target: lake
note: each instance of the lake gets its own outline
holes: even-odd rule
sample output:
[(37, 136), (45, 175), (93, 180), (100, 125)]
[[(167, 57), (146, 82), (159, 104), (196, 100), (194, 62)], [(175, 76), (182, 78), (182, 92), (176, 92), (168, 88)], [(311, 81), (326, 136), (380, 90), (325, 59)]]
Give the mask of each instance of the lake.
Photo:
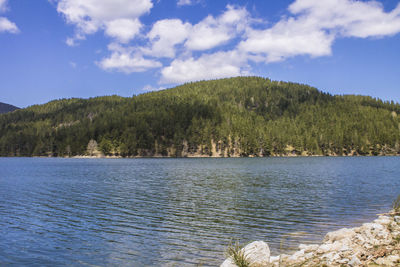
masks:
[(300, 243), (319, 242), (327, 232), (344, 227), (352, 227), (374, 219), (377, 213), (388, 211), (393, 201), (400, 192), (400, 157), (314, 157), (308, 158), (156, 159), (74, 159), (52, 158), (0, 158), (0, 265), (63, 266), (197, 266), (217, 266), (225, 259), (224, 252), (229, 242), (237, 240), (244, 244), (256, 240), (265, 240), (270, 246), (273, 254), (292, 249)]

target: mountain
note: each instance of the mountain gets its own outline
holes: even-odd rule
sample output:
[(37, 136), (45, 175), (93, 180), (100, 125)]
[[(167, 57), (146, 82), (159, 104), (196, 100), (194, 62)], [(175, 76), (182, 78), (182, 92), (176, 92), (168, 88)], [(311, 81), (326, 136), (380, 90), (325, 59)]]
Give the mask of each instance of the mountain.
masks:
[(101, 155), (131, 157), (138, 156), (169, 156), (173, 157), (200, 156), (232, 157), (245, 156), (322, 155), (396, 155), (400, 153), (400, 105), (392, 101), (387, 102), (367, 96), (345, 95), (330, 95), (307, 85), (274, 81), (258, 77), (238, 77), (234, 78), (189, 83), (171, 89), (143, 94), (128, 98), (116, 96), (108, 96), (85, 99), (65, 99), (52, 101), (43, 105), (36, 105), (10, 113), (0, 115), (0, 156), (52, 156)]
[(12, 105), (0, 102), (0, 114), (10, 112), (15, 110), (18, 109), (18, 108)]

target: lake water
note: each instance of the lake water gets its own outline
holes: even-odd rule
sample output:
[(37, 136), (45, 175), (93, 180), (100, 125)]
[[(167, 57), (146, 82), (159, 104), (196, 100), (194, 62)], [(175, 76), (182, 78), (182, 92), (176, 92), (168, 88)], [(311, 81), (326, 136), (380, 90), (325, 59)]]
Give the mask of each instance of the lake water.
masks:
[(0, 265), (63, 266), (197, 266), (218, 266), (224, 259), (224, 251), (229, 242), (238, 240), (242, 243), (258, 240), (266, 240), (270, 246), (273, 254), (277, 254), (281, 249), (288, 250), (300, 244), (320, 241), (326, 232), (346, 226), (355, 226), (375, 218), (377, 213), (389, 211), (392, 202), (400, 192), (400, 157), (369, 157), (337, 158), (320, 157), (312, 158), (190, 159), (88, 159), (0, 158)]

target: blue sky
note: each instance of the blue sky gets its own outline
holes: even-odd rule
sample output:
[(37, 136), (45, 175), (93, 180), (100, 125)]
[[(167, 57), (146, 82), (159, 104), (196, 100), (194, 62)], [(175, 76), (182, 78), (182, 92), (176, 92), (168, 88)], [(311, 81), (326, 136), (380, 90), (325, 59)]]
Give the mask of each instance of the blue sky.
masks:
[(242, 75), (256, 75), (278, 80), (306, 83), (333, 94), (362, 94), (400, 102), (400, 1), (300, 0), (251, 0), (247, 1), (171, 0), (0, 0), (0, 101), (22, 107), (44, 103), (54, 99), (76, 97), (87, 97), (116, 94), (126, 96), (171, 87), (185, 82)]

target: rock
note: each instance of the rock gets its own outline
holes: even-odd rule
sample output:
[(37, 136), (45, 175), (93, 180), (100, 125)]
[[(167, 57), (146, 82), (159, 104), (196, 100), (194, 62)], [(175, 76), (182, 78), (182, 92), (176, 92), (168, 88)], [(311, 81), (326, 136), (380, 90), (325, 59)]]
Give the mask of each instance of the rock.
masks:
[(279, 262), (280, 258), (280, 256), (271, 256), (270, 259), (270, 263)]
[(231, 257), (227, 258), (220, 266), (221, 267), (237, 267), (237, 266), (233, 261)]
[(316, 252), (320, 254), (325, 253), (332, 251), (338, 251), (342, 246), (341, 242), (337, 241), (333, 242), (335, 243), (327, 243), (320, 245)]
[(310, 251), (315, 251), (317, 250), (319, 246), (317, 245), (310, 245), (300, 244), (299, 247), (300, 250), (304, 250), (305, 253), (312, 252)]
[(329, 253), (323, 255), (322, 258), (327, 260), (328, 263), (332, 263), (340, 259), (340, 255), (337, 252), (333, 251)]
[(372, 230), (370, 231), (374, 231), (379, 230), (377, 231), (384, 229), (384, 228), (381, 224), (375, 223), (366, 223), (362, 225), (368, 228)]
[(400, 223), (400, 216), (394, 216), (394, 221), (398, 223)]
[(378, 219), (377, 218), (374, 222), (382, 225), (386, 225), (385, 226), (390, 224), (393, 221), (387, 216), (379, 216)]
[(316, 252), (319, 254), (325, 253), (331, 251), (332, 247), (332, 244), (323, 244), (320, 246), (319, 247)]
[(316, 256), (314, 254), (313, 252), (310, 252), (306, 254), (305, 253), (304, 257), (307, 261), (308, 260)]
[(343, 228), (333, 232), (327, 233), (324, 239), (324, 242), (332, 242), (339, 241), (345, 238), (349, 238), (351, 239), (356, 234), (353, 229)]
[(291, 256), (290, 255), (289, 260), (294, 261), (298, 261), (303, 259), (304, 261), (304, 254), (305, 256), (304, 250), (299, 250), (301, 251), (298, 251)]
[(360, 260), (358, 259), (356, 255), (354, 255), (348, 264), (353, 267), (356, 266), (360, 266), (362, 264)]
[[(249, 264), (258, 267), (269, 266), (270, 260), (270, 251), (267, 243), (266, 243), (262, 241), (255, 241), (245, 246), (242, 250), (244, 254), (248, 260)], [(236, 267), (236, 265), (233, 261), (231, 257), (230, 257), (224, 261), (220, 266), (221, 267)]]
[(400, 258), (398, 255), (390, 255), (386, 257), (383, 257), (379, 258), (374, 262), (380, 265), (391, 266), (395, 266), (395, 262), (396, 264)]
[(346, 258), (345, 258), (338, 260), (337, 263), (341, 264), (345, 264), (349, 262), (350, 260)]

